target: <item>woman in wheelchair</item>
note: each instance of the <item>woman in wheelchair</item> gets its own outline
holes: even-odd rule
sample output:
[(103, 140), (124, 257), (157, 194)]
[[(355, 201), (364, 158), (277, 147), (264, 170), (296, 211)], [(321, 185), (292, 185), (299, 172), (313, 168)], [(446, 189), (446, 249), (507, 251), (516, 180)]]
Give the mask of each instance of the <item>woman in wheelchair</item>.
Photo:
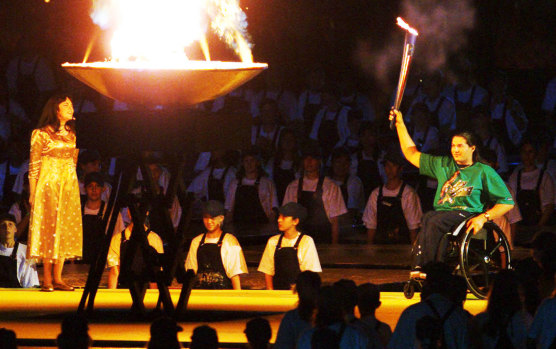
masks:
[[(397, 110), (391, 110), (389, 120), (394, 120), (402, 152), (408, 161), (419, 169), (420, 174), (437, 179), (438, 183), (434, 201), (434, 211), (427, 212), (423, 217), (419, 234), (414, 247), (414, 265), (417, 270), (428, 262), (441, 259), (444, 254), (443, 246), (439, 246), (443, 240), (443, 236), (466, 219), (466, 233), (477, 234), (483, 227), (485, 223), (502, 216), (514, 206), (514, 202), (504, 182), (494, 169), (478, 161), (479, 156), (475, 137), (469, 132), (459, 132), (452, 137), (451, 146), (451, 156), (433, 156), (419, 151), (408, 132), (401, 113)], [(490, 202), (489, 209), (484, 210)]]

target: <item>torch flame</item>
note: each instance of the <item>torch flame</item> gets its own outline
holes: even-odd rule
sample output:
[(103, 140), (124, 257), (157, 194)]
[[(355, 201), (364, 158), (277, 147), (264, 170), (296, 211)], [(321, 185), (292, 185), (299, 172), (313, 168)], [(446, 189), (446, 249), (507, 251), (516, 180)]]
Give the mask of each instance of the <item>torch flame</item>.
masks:
[(114, 30), (111, 42), (111, 59), (120, 62), (132, 61), (177, 63), (187, 60), (185, 49), (193, 43), (198, 43), (201, 47), (206, 59), (210, 60), (206, 38), (206, 32), (209, 27), (232, 47), (244, 62), (253, 62), (250, 47), (248, 40), (246, 16), (239, 5), (239, 0), (95, 0), (91, 16), (94, 22), (102, 28)]
[(397, 25), (406, 30), (412, 34), (416, 36), (418, 36), (419, 35), (416, 29), (413, 28), (409, 26), (409, 24), (404, 21), (401, 17), (397, 17)]

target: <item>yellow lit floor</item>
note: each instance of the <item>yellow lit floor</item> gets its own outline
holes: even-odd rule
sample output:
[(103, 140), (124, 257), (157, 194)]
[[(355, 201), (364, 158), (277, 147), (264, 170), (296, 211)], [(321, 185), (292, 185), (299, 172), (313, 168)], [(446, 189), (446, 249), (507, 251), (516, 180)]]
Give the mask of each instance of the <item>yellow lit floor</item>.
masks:
[[(260, 313), (270, 321), (274, 337), (284, 312), (295, 307), (297, 297), (289, 291), (274, 291), (254, 290), (232, 291), (192, 290), (188, 308), (196, 314), (203, 314), (203, 322), (190, 317), (187, 321), (179, 321), (184, 330), (179, 335), (180, 342), (189, 342), (193, 329), (204, 322), (217, 330), (220, 343), (242, 343), (246, 341), (243, 330), (248, 319)], [(16, 290), (0, 289), (0, 326), (15, 330), (19, 339), (55, 339), (60, 332), (60, 324), (64, 315), (76, 311), (83, 291), (43, 293), (37, 290)], [(127, 290), (106, 290), (102, 289), (98, 291), (95, 303), (96, 316), (90, 323), (90, 335), (94, 340), (117, 341), (149, 341), (149, 322), (130, 321), (127, 310), (131, 305), (131, 298)], [(402, 293), (384, 291), (381, 295), (382, 306), (377, 311), (378, 318), (394, 327), (402, 311), (408, 306), (418, 301), (420, 295), (416, 294), (413, 299), (407, 300)], [(470, 295), (464, 306), (473, 315), (486, 309), (486, 301), (476, 299)], [(155, 307), (158, 296), (158, 290), (148, 290), (144, 301), (148, 310)], [(101, 318), (106, 311), (123, 313), (121, 320), (114, 320), (113, 314), (111, 320), (106, 322)], [(236, 318), (226, 315), (227, 320), (218, 319), (222, 311), (231, 312), (244, 312)], [(175, 305), (179, 297), (179, 290), (170, 290)]]

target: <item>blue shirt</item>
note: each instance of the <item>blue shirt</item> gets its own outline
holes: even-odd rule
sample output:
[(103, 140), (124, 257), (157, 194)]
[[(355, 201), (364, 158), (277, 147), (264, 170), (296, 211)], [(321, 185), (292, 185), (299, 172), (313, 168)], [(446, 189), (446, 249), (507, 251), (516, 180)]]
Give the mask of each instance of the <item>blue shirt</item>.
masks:
[(544, 349), (548, 349), (555, 340), (556, 342), (556, 298), (548, 298), (543, 301), (537, 310), (528, 334), (528, 337), (536, 340), (537, 348)]
[[(388, 346), (389, 349), (411, 349), (416, 348), (416, 321), (427, 315), (434, 317), (436, 316), (428, 304), (422, 301), (410, 306), (403, 311), (396, 326)], [(466, 349), (469, 347), (468, 338), (468, 330), (467, 326), (468, 318), (463, 308), (457, 307), (446, 320), (444, 324), (444, 335), (448, 348), (453, 349)], [(440, 294), (433, 294), (426, 299), (431, 301), (439, 313), (443, 316), (452, 306), (452, 302)]]
[(299, 311), (296, 307), (296, 309), (286, 312), (284, 316), (281, 321), (273, 348), (276, 349), (296, 349), (296, 344), (301, 334), (307, 330), (311, 329), (311, 324), (300, 318)]
[[(368, 348), (368, 340), (366, 336), (362, 334), (359, 330), (354, 327), (350, 325), (346, 325), (344, 331), (340, 340), (340, 349), (364, 349)], [(301, 336), (298, 342), (297, 349), (311, 349), (311, 342), (313, 334), (315, 331), (314, 327), (312, 329), (305, 331)], [(339, 333), (341, 327), (341, 323), (335, 323), (327, 327)]]

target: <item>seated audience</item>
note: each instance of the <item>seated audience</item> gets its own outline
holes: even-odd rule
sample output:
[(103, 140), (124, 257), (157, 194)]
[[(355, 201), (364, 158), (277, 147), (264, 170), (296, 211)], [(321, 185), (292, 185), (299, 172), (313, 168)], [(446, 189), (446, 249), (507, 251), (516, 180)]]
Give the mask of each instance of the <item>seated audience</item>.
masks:
[(217, 334), (216, 330), (211, 327), (207, 325), (202, 325), (195, 328), (192, 333), (191, 340), (190, 349), (219, 349), (219, 343)]
[(345, 322), (342, 304), (341, 294), (336, 286), (325, 286), (321, 288), (318, 298), (316, 315), (315, 320), (315, 327), (304, 332), (299, 339), (297, 345), (297, 349), (309, 349), (313, 348), (313, 341), (319, 338), (323, 329), (329, 329), (325, 331), (331, 330), (335, 333), (329, 332), (331, 339), (337, 340), (341, 349), (374, 348), (368, 344), (367, 338), (356, 328)]
[(312, 322), (317, 303), (317, 300), (321, 284), (321, 279), (317, 273), (310, 271), (304, 271), (298, 275), (294, 291), (298, 294), (298, 301), (296, 309), (286, 312), (280, 323), (273, 349), (295, 349), (297, 346), (297, 342), (301, 334), (312, 327)]
[(15, 332), (11, 330), (4, 328), (0, 328), (0, 346), (4, 349), (17, 349), (17, 340)]
[(440, 146), (439, 132), (435, 122), (433, 120), (433, 115), (425, 103), (416, 103), (412, 108), (413, 128), (411, 134), (419, 151), (429, 153), (438, 154)]
[(263, 101), (261, 105), (261, 111), (259, 119), (260, 123), (257, 125), (252, 126), (251, 139), (252, 146), (257, 146), (261, 151), (263, 159), (266, 160), (273, 156), (277, 148), (283, 127), (280, 126), (280, 113), (276, 101), (269, 99)]
[[(424, 268), (426, 279), (423, 284), (420, 302), (410, 306), (403, 311), (398, 321), (388, 346), (389, 349), (416, 348), (416, 343), (419, 335), (421, 343), (432, 340), (443, 340), (447, 348), (456, 349), (469, 348), (468, 329), (468, 319), (464, 310), (453, 303), (447, 288), (452, 276), (450, 268), (442, 263), (428, 263)], [(428, 331), (421, 332), (422, 328), (435, 323), (439, 328), (433, 333), (440, 338), (432, 338), (423, 335)]]
[[(108, 289), (114, 289), (122, 285), (122, 280), (120, 280), (121, 263), (123, 256), (130, 252), (133, 245), (130, 245), (130, 239), (134, 224), (132, 221), (121, 233), (115, 233), (112, 237), (107, 257), (107, 268), (109, 268), (108, 281)], [(160, 237), (150, 229), (150, 225), (147, 219), (143, 228), (147, 237), (147, 241), (152, 250), (148, 250), (162, 255), (164, 251), (163, 243)], [(139, 275), (140, 279), (151, 282), (149, 275)], [(155, 288), (155, 284), (151, 284), (150, 287)], [(123, 275), (127, 279), (131, 276)]]
[(363, 221), (367, 227), (368, 243), (376, 243), (380, 244), (391, 243), (409, 243), (415, 241), (422, 216), (422, 212), (419, 198), (415, 190), (401, 179), (401, 175), (405, 161), (398, 153), (391, 152), (386, 155), (383, 161), (387, 179), (386, 184), (374, 189), (369, 198), (363, 216)]
[(348, 121), (349, 107), (343, 106), (339, 100), (339, 89), (334, 86), (329, 86), (322, 91), (322, 96), (323, 106), (316, 115), (311, 129), (310, 138), (318, 142), (323, 151), (325, 158), (329, 156), (334, 148), (344, 144), (349, 135)]
[[(83, 198), (86, 194), (84, 179), (87, 174), (93, 172), (101, 172), (101, 157), (99, 152), (95, 150), (84, 150), (79, 154), (78, 161), (79, 166), (81, 173), (79, 180), (80, 193)], [(104, 183), (104, 189), (101, 198), (103, 201), (108, 202), (109, 196), (110, 198), (111, 187), (109, 183)]]
[(301, 227), (303, 232), (313, 237), (317, 243), (321, 242), (337, 244), (339, 240), (339, 226), (338, 217), (348, 212), (347, 211), (340, 189), (331, 179), (323, 174), (321, 169), (322, 161), (322, 152), (316, 143), (311, 143), (304, 149), (303, 156), (303, 176), (298, 180), (294, 180), (287, 188), (283, 203), (296, 202), (307, 208), (308, 213), (307, 218)]
[(554, 209), (554, 201), (555, 189), (553, 180), (550, 174), (536, 166), (536, 162), (537, 150), (531, 141), (527, 140), (520, 145), (520, 155), (522, 163), (521, 167), (516, 168), (509, 178), (509, 187), (515, 192), (522, 219), (520, 225), (527, 226), (542, 227), (548, 225)]
[[(90, 172), (84, 177), (84, 182), (86, 194), (86, 198), (82, 205), (83, 243), (83, 260), (88, 264), (94, 263), (100, 251), (105, 234), (105, 229), (103, 222), (107, 207), (107, 203), (101, 199), (103, 193), (106, 189), (103, 177), (99, 172)], [(123, 231), (125, 228), (121, 214), (119, 212), (113, 233), (117, 234)]]
[(281, 134), (278, 145), (278, 149), (274, 157), (269, 160), (264, 170), (269, 174), (269, 178), (275, 183), (277, 194), (278, 202), (282, 204), (285, 193), (287, 187), (294, 179), (299, 177), (300, 165), (301, 161), (298, 146), (298, 141), (293, 130), (289, 129), (284, 129)]
[(25, 175), (24, 178), (22, 191), (20, 195), (20, 199), (13, 203), (10, 208), (9, 213), (13, 215), (16, 221), (17, 225), (17, 234), (16, 238), (18, 242), (26, 243), (28, 238), (29, 221), (31, 208), (30, 209), (29, 196), (29, 182), (28, 175)]
[(223, 204), (217, 201), (212, 200), (205, 203), (203, 207), (203, 221), (206, 231), (205, 233), (199, 235), (192, 240), (185, 264), (185, 270), (193, 270), (196, 274), (196, 278), (194, 288), (209, 289), (241, 289), (240, 274), (247, 274), (248, 271), (243, 253), (240, 245), (236, 238), (231, 234), (222, 231), (222, 227), (224, 220), (225, 210)]
[(556, 288), (551, 297), (544, 300), (539, 307), (536, 313), (528, 333), (528, 348), (551, 349), (555, 348), (556, 344), (556, 321), (553, 320), (556, 318)]
[(492, 130), (492, 126), (490, 118), (481, 111), (476, 111), (474, 118), (474, 124), (476, 127), (476, 131), (482, 145), (481, 154), (482, 155), (484, 150), (491, 150), (495, 152), (496, 156), (496, 161), (498, 165), (497, 171), (503, 178), (507, 178), (509, 167), (507, 160), (506, 152), (503, 146), (499, 141)]
[(470, 337), (479, 343), (475, 343), (478, 347), (485, 348), (526, 348), (527, 330), (531, 320), (528, 315), (523, 309), (521, 301), (518, 280), (514, 272), (510, 270), (501, 270), (494, 278), (489, 295), (487, 308), (486, 312), (481, 313), (475, 316), (474, 321), (474, 330), (478, 332)]
[(364, 207), (365, 201), (363, 184), (360, 178), (355, 175), (350, 175), (350, 170), (351, 160), (350, 155), (346, 148), (341, 147), (334, 150), (332, 156), (331, 179), (340, 187), (344, 201), (349, 212), (349, 220), (350, 226), (353, 221), (353, 217), (359, 217)]
[(61, 332), (57, 337), (56, 341), (59, 349), (83, 349), (90, 348), (93, 342), (88, 332), (89, 328), (87, 319), (81, 315), (77, 314), (73, 314), (65, 317), (62, 322), (61, 328)]
[(555, 281), (556, 271), (556, 251), (556, 234), (552, 231), (542, 231), (535, 236), (531, 244), (532, 250), (532, 255), (533, 259), (541, 269), (541, 274), (539, 280), (539, 290), (542, 299), (550, 296), (556, 287)]
[(316, 248), (312, 238), (302, 233), (297, 230), (298, 225), (306, 218), (307, 210), (298, 203), (291, 202), (279, 208), (278, 227), (282, 234), (271, 237), (268, 241), (259, 265), (258, 271), (265, 273), (265, 279), (266, 289), (291, 289), (300, 273), (307, 270), (315, 272), (322, 272)]
[(269, 321), (261, 317), (257, 317), (248, 321), (245, 328), (244, 332), (248, 341), (248, 349), (269, 349), (270, 347), (269, 342), (272, 336), (272, 330)]
[(150, 327), (150, 339), (147, 345), (147, 349), (178, 349), (182, 347), (178, 339), (177, 333), (183, 331), (182, 327), (178, 325), (174, 319), (166, 316), (162, 316), (155, 320), (153, 322)]
[(13, 288), (26, 288), (39, 286), (39, 280), (35, 263), (26, 259), (27, 246), (15, 240), (15, 236), (17, 231), (15, 218), (9, 214), (2, 214), (0, 217), (0, 287)]
[(361, 321), (367, 333), (376, 333), (383, 347), (386, 348), (389, 341), (392, 335), (392, 331), (389, 325), (381, 321), (376, 318), (376, 310), (381, 304), (379, 287), (370, 283), (366, 283), (358, 286), (358, 299), (357, 303)]
[(361, 149), (352, 156), (352, 166), (351, 173), (358, 176), (363, 183), (364, 191), (364, 198), (368, 198), (372, 190), (383, 183), (384, 171), (383, 167), (380, 161), (382, 155), (377, 144), (377, 139), (373, 125), (368, 123), (361, 126), (359, 136), (361, 147)]
[(278, 206), (276, 190), (273, 182), (266, 175), (262, 167), (260, 155), (257, 149), (252, 149), (242, 153), (242, 164), (236, 175), (236, 179), (231, 182), (226, 198), (225, 207), (227, 211), (227, 219), (232, 222), (240, 229), (248, 229), (269, 223), (275, 221), (276, 217), (275, 211)]

